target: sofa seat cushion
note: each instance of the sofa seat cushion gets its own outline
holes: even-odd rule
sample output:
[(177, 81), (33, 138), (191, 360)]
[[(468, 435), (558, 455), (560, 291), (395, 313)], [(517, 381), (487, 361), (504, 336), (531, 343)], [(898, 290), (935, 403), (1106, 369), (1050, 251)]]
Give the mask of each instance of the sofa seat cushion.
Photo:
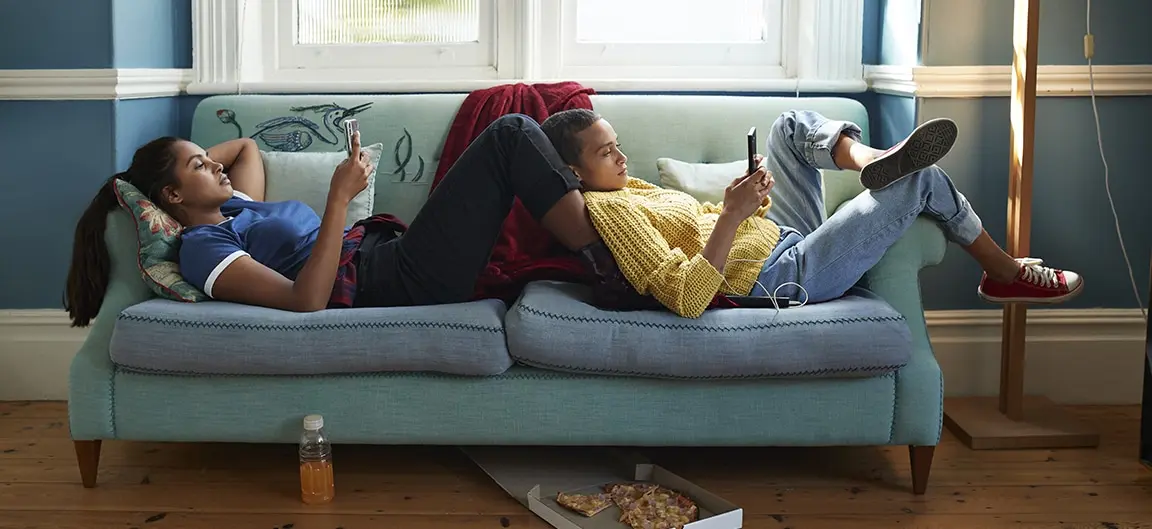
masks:
[(509, 351), (515, 360), (534, 367), (577, 373), (683, 379), (726, 379), (784, 377), (854, 377), (879, 375), (902, 367), (911, 359), (911, 333), (902, 315), (875, 294), (857, 287), (835, 301), (782, 309), (711, 309), (697, 319), (686, 319), (666, 311), (604, 311), (591, 305), (589, 288), (569, 283), (538, 282), (529, 284), (516, 304), (511, 308), (505, 322)]
[(513, 363), (507, 351), (502, 322), (507, 308), (498, 299), (428, 307), (334, 309), (310, 313), (298, 313), (217, 301), (190, 303), (154, 299), (126, 308), (117, 318), (110, 345), (111, 360), (122, 368), (140, 371), (186, 374), (303, 375), (399, 371), (421, 371), (463, 375), (493, 375), (505, 372)]

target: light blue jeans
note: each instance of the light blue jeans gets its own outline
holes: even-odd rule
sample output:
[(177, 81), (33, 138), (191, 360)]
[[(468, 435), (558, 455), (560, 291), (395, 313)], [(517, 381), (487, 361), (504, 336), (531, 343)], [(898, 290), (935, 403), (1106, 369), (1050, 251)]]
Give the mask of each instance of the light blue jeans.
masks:
[[(826, 220), (820, 169), (839, 170), (833, 160), (831, 150), (842, 133), (860, 142), (862, 130), (853, 123), (832, 120), (811, 111), (791, 111), (780, 115), (766, 139), (765, 164), (776, 180), (771, 195), (773, 204), (766, 216), (781, 227), (781, 241), (763, 266), (752, 295), (783, 295), (797, 301), (816, 303), (839, 298), (874, 266), (922, 213), (938, 221), (948, 240), (963, 245), (971, 244), (982, 231), (982, 222), (942, 169), (933, 166), (903, 178), (880, 190), (865, 191), (848, 202)], [(802, 285), (804, 292), (792, 285), (780, 286), (790, 282)]]

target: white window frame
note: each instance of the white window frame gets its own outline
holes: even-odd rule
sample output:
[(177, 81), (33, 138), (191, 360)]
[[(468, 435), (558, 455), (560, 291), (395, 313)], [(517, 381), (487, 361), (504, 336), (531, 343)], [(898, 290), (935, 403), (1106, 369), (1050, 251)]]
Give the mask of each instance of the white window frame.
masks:
[(481, 0), (491, 9), (482, 9), (480, 43), (458, 45), (404, 45), (406, 54), (380, 53), (383, 46), (295, 46), (293, 31), (295, 2), (291, 0), (193, 0), (193, 80), (187, 92), (199, 94), (256, 92), (271, 93), (418, 92), (466, 91), (513, 82), (578, 81), (599, 91), (734, 91), (855, 93), (867, 90), (862, 64), (863, 0), (764, 0), (767, 11), (782, 13), (780, 41), (766, 46), (779, 50), (776, 58), (753, 52), (762, 44), (710, 46), (714, 49), (726, 49), (728, 60), (708, 64), (707, 46), (614, 44), (610, 46), (574, 43), (574, 0)]

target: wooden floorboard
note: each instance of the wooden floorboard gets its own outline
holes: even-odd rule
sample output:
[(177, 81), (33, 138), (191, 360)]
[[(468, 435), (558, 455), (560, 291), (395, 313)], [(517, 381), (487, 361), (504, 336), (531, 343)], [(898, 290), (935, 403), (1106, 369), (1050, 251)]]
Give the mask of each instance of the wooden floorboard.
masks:
[[(379, 514), (367, 515), (345, 514), (240, 514), (125, 512), (91, 512), (75, 511), (54, 513), (11, 511), (0, 522), (0, 529), (145, 529), (254, 528), (277, 529), (364, 529), (375, 528), (418, 529), (491, 529), (505, 527), (515, 529), (553, 529), (549, 525), (531, 514), (478, 516), (469, 515), (414, 516)], [(872, 515), (827, 515), (805, 516), (777, 515), (768, 516), (756, 515), (745, 518), (745, 527), (775, 529), (880, 529), (929, 527), (936, 529), (977, 529), (1003, 527), (1018, 529), (1071, 529), (1152, 528), (1146, 515), (1138, 513), (1112, 513), (1103, 520), (1096, 515), (923, 515), (878, 516)]]
[[(550, 528), (509, 496), (455, 448), (444, 447), (336, 446), (337, 501), (321, 508), (299, 503), (295, 446), (229, 443), (167, 443), (104, 441), (97, 489), (80, 487), (64, 402), (0, 402), (0, 528), (130, 529), (177, 528), (351, 529), (376, 527), (409, 529), (472, 528)], [(927, 527), (938, 528), (1152, 528), (1152, 473), (1137, 461), (1139, 407), (1079, 407), (1070, 409), (1102, 432), (1102, 445), (1097, 449), (970, 451), (947, 433), (937, 450), (927, 495), (911, 495), (909, 463), (905, 447), (658, 449), (645, 451), (653, 460), (744, 508), (745, 527), (778, 529)]]

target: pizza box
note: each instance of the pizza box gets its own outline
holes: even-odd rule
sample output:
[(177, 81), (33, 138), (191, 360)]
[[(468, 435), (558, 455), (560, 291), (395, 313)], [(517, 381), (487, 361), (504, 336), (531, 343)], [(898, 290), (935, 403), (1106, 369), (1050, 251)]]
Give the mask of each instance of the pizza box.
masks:
[(556, 529), (629, 529), (628, 525), (618, 521), (621, 515), (620, 509), (614, 505), (589, 518), (556, 503), (557, 493), (600, 493), (602, 486), (610, 483), (637, 482), (655, 483), (684, 494), (696, 503), (699, 513), (698, 520), (685, 525), (684, 529), (740, 529), (744, 520), (741, 508), (658, 465), (650, 463), (640, 455), (611, 449), (563, 447), (481, 447), (461, 449), (508, 493)]

